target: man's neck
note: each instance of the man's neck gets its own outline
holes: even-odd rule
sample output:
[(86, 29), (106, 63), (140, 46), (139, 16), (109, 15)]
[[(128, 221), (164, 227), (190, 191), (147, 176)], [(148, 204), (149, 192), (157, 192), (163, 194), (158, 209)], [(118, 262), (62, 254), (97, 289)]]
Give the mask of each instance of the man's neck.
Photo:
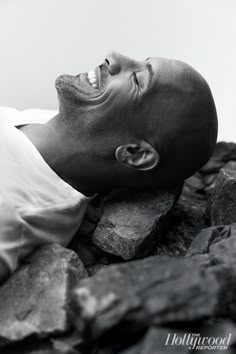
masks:
[[(69, 163), (70, 157), (70, 147), (65, 145), (67, 145), (60, 134), (60, 130), (55, 127), (58, 116), (54, 116), (47, 124), (37, 124), (33, 123), (17, 127), (24, 133), (37, 149), (45, 161), (55, 173), (67, 183), (71, 185), (75, 189), (84, 194), (88, 196), (94, 195), (97, 191), (92, 187), (93, 183), (89, 183), (89, 181), (84, 181), (84, 177), (80, 178), (79, 173), (79, 169), (77, 169), (77, 176), (76, 180), (71, 172), (72, 169)], [(80, 168), (83, 169), (82, 162)], [(79, 151), (77, 151), (78, 155), (79, 157)]]

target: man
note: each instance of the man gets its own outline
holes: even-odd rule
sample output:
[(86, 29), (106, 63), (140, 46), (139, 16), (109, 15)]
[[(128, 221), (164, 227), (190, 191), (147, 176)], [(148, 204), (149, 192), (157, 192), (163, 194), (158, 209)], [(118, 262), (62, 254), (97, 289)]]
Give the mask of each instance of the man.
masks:
[(147, 188), (160, 188), (178, 184), (191, 175), (207, 162), (214, 149), (217, 136), (217, 117), (214, 103), (210, 89), (203, 77), (187, 64), (178, 61), (159, 58), (149, 58), (144, 61), (136, 61), (111, 51), (106, 57), (104, 63), (93, 71), (76, 76), (62, 75), (56, 81), (59, 103), (59, 113), (46, 123), (18, 122), (18, 130), (6, 119), (2, 122), (1, 159), (2, 169), (0, 188), (1, 205), (0, 220), (0, 272), (2, 281), (17, 268), (21, 260), (39, 245), (48, 242), (57, 242), (65, 246), (69, 243), (81, 223), (87, 204), (94, 194), (118, 187)]

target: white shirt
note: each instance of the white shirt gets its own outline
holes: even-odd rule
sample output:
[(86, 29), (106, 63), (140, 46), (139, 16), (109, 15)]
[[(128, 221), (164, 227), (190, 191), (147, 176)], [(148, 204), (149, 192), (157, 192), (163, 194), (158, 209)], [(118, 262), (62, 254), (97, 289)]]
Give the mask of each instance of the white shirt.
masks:
[(57, 113), (56, 111), (29, 110), (20, 112), (14, 109), (0, 107), (0, 280), (10, 275), (18, 266), (21, 260), (33, 251), (38, 245), (55, 242), (65, 246), (69, 243), (81, 224), (86, 208), (90, 199), (74, 189), (57, 175), (47, 164), (30, 140), (15, 126), (30, 123), (45, 123)]

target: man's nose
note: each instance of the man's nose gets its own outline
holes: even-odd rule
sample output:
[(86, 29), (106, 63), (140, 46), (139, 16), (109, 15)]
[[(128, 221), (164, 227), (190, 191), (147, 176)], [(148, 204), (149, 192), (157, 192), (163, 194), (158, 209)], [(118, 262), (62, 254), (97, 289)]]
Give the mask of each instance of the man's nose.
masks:
[(119, 54), (113, 51), (109, 51), (111, 52), (108, 52), (105, 58), (105, 62), (107, 63), (109, 73), (112, 75), (115, 75), (119, 73), (121, 69), (121, 66), (119, 60), (118, 61)]
[(113, 51), (109, 51), (111, 52), (108, 52), (105, 58), (105, 62), (107, 63), (109, 73), (112, 75), (116, 75), (117, 74), (122, 70), (126, 69), (127, 67), (131, 65), (132, 61), (131, 59), (125, 56)]

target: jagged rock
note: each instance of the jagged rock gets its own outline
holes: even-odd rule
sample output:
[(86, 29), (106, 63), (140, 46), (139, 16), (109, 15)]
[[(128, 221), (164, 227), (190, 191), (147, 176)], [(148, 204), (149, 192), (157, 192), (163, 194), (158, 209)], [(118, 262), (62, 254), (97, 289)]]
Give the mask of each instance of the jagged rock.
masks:
[(202, 229), (207, 227), (206, 221), (204, 217), (206, 205), (206, 202), (197, 198), (192, 197), (188, 194), (183, 191), (170, 216), (168, 219), (167, 224), (166, 231), (164, 235), (160, 240), (155, 247), (153, 254), (173, 256), (181, 256), (185, 255), (190, 245), (193, 240), (199, 233)]
[(231, 224), (233, 225), (223, 225), (211, 227), (202, 230), (193, 241), (188, 250), (185, 257), (189, 257), (200, 254), (204, 254), (208, 253), (212, 244), (216, 243), (229, 237), (233, 234), (236, 233), (236, 223)]
[(215, 186), (211, 196), (208, 201), (206, 212), (206, 216), (209, 221), (209, 225), (220, 225), (224, 224), (225, 225), (230, 224), (236, 221), (236, 171), (221, 169), (218, 175)]
[[(114, 263), (118, 263), (122, 261), (122, 259), (121, 258), (105, 252), (100, 248), (94, 245), (88, 237), (87, 241), (85, 238), (78, 238), (76, 241), (76, 248), (73, 247), (73, 251), (74, 249), (83, 263), (89, 276), (94, 275), (98, 270), (107, 266), (110, 264)], [(71, 245), (71, 249), (72, 247), (74, 245)]]
[(0, 354), (61, 354), (82, 354), (79, 348), (82, 344), (82, 340), (81, 339), (76, 332), (72, 332), (70, 331), (63, 335), (47, 338), (31, 337), (26, 339), (19, 342), (13, 342), (0, 350)]
[(74, 322), (77, 330), (85, 336), (98, 337), (115, 326), (120, 325), (134, 324), (136, 328), (142, 328), (148, 326), (177, 322), (186, 322), (210, 316), (214, 313), (218, 298), (219, 287), (214, 275), (199, 267), (192, 265), (183, 259), (171, 257), (154, 256), (141, 260), (110, 266), (106, 269), (100, 271), (93, 277), (81, 281), (74, 294), (73, 309)]
[(236, 262), (236, 223), (224, 227), (220, 226), (216, 227), (211, 227), (201, 232), (190, 247), (186, 257), (195, 264), (198, 264), (206, 268), (209, 272), (213, 273), (216, 277), (220, 286), (217, 315), (228, 316), (234, 320), (236, 320), (236, 291), (235, 287), (236, 277), (236, 270), (235, 266)]
[(94, 232), (92, 240), (95, 244), (106, 252), (119, 256), (126, 260), (136, 257), (143, 256), (147, 254), (152, 249), (154, 244), (158, 242), (163, 232), (166, 220), (176, 201), (179, 196), (181, 189), (177, 188), (172, 191), (165, 191), (161, 190), (154, 192), (142, 192), (123, 190), (112, 194), (105, 202), (103, 214)]
[(215, 150), (211, 158), (206, 165), (201, 168), (200, 171), (204, 173), (210, 173), (217, 172), (222, 168), (225, 163), (231, 160), (236, 160), (236, 143), (218, 142), (216, 146)]
[(200, 334), (201, 332), (201, 336), (206, 336), (210, 337), (214, 336), (215, 337), (219, 337), (223, 338), (227, 337), (231, 334), (229, 342), (229, 345), (233, 345), (236, 341), (236, 325), (232, 321), (223, 319), (221, 318), (222, 319), (214, 320), (214, 323), (208, 324), (210, 323), (206, 323), (200, 326), (199, 331)]
[(68, 303), (70, 299), (68, 290), (77, 285), (79, 280), (87, 275), (82, 263), (74, 252), (66, 249), (56, 244), (41, 246), (9, 279), (0, 289), (0, 343), (3, 345), (11, 341), (18, 341), (32, 335), (45, 336), (58, 334), (68, 330), (69, 326), (67, 311)]
[[(85, 266), (85, 267), (89, 267), (97, 264), (102, 262), (106, 256), (106, 253), (92, 243), (89, 238), (87, 240), (83, 238), (77, 238), (74, 243), (70, 245), (70, 248), (74, 250), (78, 255), (81, 260)], [(76, 243), (76, 247), (74, 247), (75, 242)]]
[(166, 328), (159, 328), (151, 327), (148, 331), (144, 338), (135, 345), (128, 349), (124, 351), (120, 352), (120, 354), (157, 354), (155, 353), (162, 354), (186, 354), (190, 353), (189, 347), (185, 344), (181, 345), (181, 344), (178, 345), (174, 343), (184, 343), (184, 333), (179, 331), (175, 331), (171, 329)]
[(204, 184), (202, 180), (201, 175), (198, 173), (196, 173), (196, 174), (192, 176), (187, 179), (186, 180), (184, 186), (184, 191), (185, 191), (190, 194), (189, 192), (191, 191), (194, 193), (199, 193), (201, 196), (201, 194), (204, 190), (205, 185)]
[(220, 160), (221, 161), (213, 160), (215, 159), (210, 159), (207, 164), (200, 169), (200, 172), (204, 174), (214, 174), (218, 173), (220, 169), (224, 166), (225, 162)]
[(236, 161), (231, 160), (229, 161), (224, 165), (224, 169), (227, 170), (236, 171)]

